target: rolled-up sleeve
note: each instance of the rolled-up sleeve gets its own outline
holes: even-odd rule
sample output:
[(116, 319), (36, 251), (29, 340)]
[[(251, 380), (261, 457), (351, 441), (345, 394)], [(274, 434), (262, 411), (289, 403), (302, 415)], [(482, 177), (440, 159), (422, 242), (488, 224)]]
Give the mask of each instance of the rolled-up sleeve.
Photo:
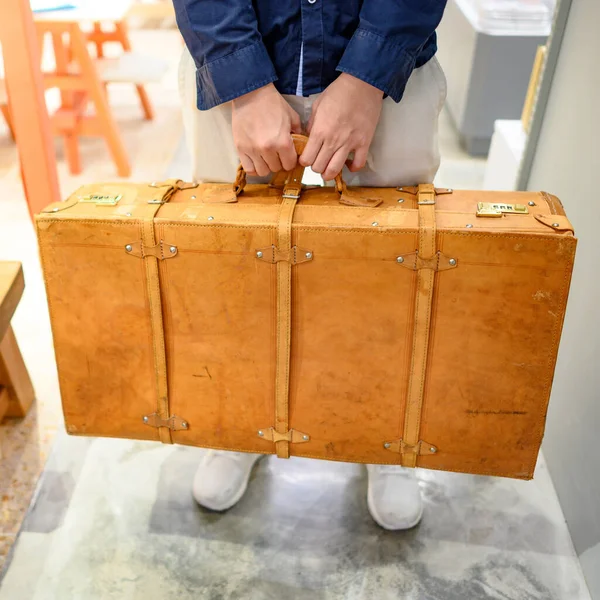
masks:
[(380, 89), (398, 103), (401, 100), (408, 80), (415, 67), (417, 58), (433, 34), (441, 19), (447, 0), (396, 0), (384, 2), (380, 0), (365, 0), (360, 13), (359, 25), (347, 46), (336, 69), (354, 76)]
[(264, 45), (258, 29), (256, 15), (251, 0), (173, 0), (175, 8), (177, 23), (196, 65), (197, 70), (198, 106), (199, 110), (206, 110), (240, 96), (277, 80), (275, 69)]

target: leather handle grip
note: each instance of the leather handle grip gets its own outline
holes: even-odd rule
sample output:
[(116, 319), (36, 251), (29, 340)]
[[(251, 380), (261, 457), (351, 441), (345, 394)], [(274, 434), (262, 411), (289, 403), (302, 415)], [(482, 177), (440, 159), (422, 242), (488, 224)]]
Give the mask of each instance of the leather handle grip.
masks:
[[(234, 183), (234, 191), (236, 195), (242, 192), (246, 184), (247, 178), (246, 172), (240, 163), (237, 170), (236, 179)], [(308, 142), (308, 136), (301, 134), (292, 134), (292, 139), (297, 155), (300, 156), (303, 152)], [(336, 188), (340, 194), (346, 189), (346, 185), (343, 180), (341, 172), (335, 177), (336, 184)], [(287, 171), (283, 170), (278, 173), (287, 173)], [(278, 174), (275, 174), (276, 179)]]

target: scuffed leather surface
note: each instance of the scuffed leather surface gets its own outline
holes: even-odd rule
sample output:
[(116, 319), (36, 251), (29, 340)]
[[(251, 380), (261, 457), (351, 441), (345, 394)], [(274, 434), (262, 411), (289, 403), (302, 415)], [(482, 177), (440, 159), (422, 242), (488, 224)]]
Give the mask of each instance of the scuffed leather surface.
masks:
[[(436, 197), (436, 249), (458, 261), (457, 268), (436, 273), (431, 314), (431, 327), (419, 438), (437, 447), (437, 453), (417, 456), (418, 467), (523, 478), (531, 478), (542, 436), (577, 240), (569, 230), (555, 231), (534, 216), (558, 214), (558, 202), (536, 193), (456, 191)], [(401, 455), (384, 449), (383, 442), (402, 439), (413, 330), (417, 271), (400, 268), (395, 259), (418, 249), (418, 213), (415, 195), (393, 189), (361, 189), (357, 194), (383, 199), (378, 208), (341, 206), (335, 188), (304, 189), (293, 216), (291, 245), (312, 250), (315, 259), (292, 268), (291, 340), (289, 428), (310, 435), (310, 442), (289, 445), (290, 454), (345, 461), (400, 464)], [(179, 249), (174, 259), (158, 261), (165, 335), (170, 412), (189, 423), (189, 429), (171, 432), (174, 443), (274, 454), (274, 444), (261, 439), (256, 431), (275, 425), (275, 399), (277, 266), (257, 261), (255, 249), (276, 246), (281, 190), (248, 183), (236, 204), (211, 204), (210, 195), (232, 187), (211, 184), (175, 191), (167, 204), (159, 205), (155, 225), (155, 240), (167, 240)], [(123, 246), (142, 238), (141, 206), (158, 193), (147, 185), (117, 183), (85, 186), (74, 195), (120, 193), (124, 198), (114, 207), (77, 203), (59, 212), (38, 214), (36, 221), (51, 316), (67, 431), (74, 434), (158, 440), (158, 430), (143, 424), (142, 416), (156, 412), (155, 374), (144, 260), (127, 255)], [(528, 215), (507, 215), (497, 219), (476, 218), (475, 211), (477, 202), (535, 202)]]

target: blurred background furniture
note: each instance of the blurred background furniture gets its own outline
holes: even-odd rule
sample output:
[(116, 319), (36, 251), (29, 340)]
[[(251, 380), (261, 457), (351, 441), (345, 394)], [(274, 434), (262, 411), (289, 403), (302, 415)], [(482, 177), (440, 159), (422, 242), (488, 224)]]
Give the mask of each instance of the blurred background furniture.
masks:
[[(63, 136), (68, 164), (71, 174), (81, 173), (78, 145), (79, 137), (85, 135), (101, 136), (105, 139), (120, 176), (127, 177), (131, 174), (130, 162), (110, 107), (106, 86), (111, 83), (131, 83), (135, 85), (142, 107), (144, 118), (149, 120), (153, 118), (153, 109), (143, 84), (160, 81), (167, 69), (166, 62), (132, 53), (126, 21), (132, 2), (108, 0), (103, 2), (86, 2), (73, 9), (40, 12), (34, 15), (41, 48), (45, 37), (51, 36), (55, 60), (54, 70), (43, 72), (46, 89), (56, 88), (60, 90), (61, 101), (60, 106), (51, 116), (54, 134)], [(107, 57), (106, 46), (114, 41), (120, 48), (119, 54)], [(91, 44), (95, 49), (95, 57), (90, 51)], [(88, 110), (89, 104), (93, 105), (93, 113)]]
[(8, 262), (0, 261), (0, 423), (5, 416), (12, 417), (24, 417), (34, 399), (34, 390), (10, 323), (24, 291), (24, 280), (22, 268), (20, 262)]
[(537, 51), (530, 78), (522, 113), (520, 120), (496, 120), (494, 124), (494, 131), (485, 170), (483, 189), (490, 190), (518, 190), (518, 180), (535, 106), (546, 57), (546, 46), (540, 46)]
[(462, 145), (471, 155), (483, 156), (488, 153), (494, 128), (494, 122), (498, 119), (520, 119), (532, 67), (538, 46), (545, 43), (550, 30), (552, 13), (548, 12), (548, 21), (527, 20), (523, 23), (516, 19), (494, 21), (486, 12), (476, 10), (478, 6), (484, 6), (484, 0), (449, 0), (444, 17), (438, 30), (439, 60), (446, 74), (448, 83), (447, 108), (458, 132)]
[(0, 45), (3, 50), (3, 60), (6, 102), (10, 101), (10, 111), (9, 118), (19, 151), (20, 171), (29, 213), (33, 215), (44, 207), (59, 200), (60, 196), (56, 164), (48, 116), (45, 106), (44, 90), (40, 68), (40, 49), (38, 45), (30, 6), (27, 0), (3, 0), (0, 22)]

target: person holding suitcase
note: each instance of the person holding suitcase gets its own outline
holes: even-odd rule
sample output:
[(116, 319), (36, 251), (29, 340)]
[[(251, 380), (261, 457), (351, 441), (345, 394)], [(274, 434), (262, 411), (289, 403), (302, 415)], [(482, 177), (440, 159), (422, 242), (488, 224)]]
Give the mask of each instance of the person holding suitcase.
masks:
[[(174, 0), (178, 25), (187, 45), (180, 64), (179, 79), (186, 135), (192, 158), (194, 181), (222, 183), (234, 181), (239, 161), (254, 181), (267, 182), (271, 173), (294, 168), (298, 161), (321, 175), (330, 182), (347, 164), (346, 182), (350, 185), (395, 187), (432, 182), (440, 163), (437, 134), (438, 118), (446, 96), (446, 80), (436, 58), (436, 31), (447, 0), (230, 0)], [(368, 508), (377, 524), (389, 530), (409, 529), (420, 521), (423, 509), (418, 483), (412, 470), (396, 466), (368, 465)], [(252, 469), (262, 455), (220, 451), (207, 451), (194, 477), (193, 492), (196, 501), (207, 508), (220, 511), (233, 507), (245, 493)], [(307, 131), (310, 139), (300, 157), (295, 152), (291, 134)]]

